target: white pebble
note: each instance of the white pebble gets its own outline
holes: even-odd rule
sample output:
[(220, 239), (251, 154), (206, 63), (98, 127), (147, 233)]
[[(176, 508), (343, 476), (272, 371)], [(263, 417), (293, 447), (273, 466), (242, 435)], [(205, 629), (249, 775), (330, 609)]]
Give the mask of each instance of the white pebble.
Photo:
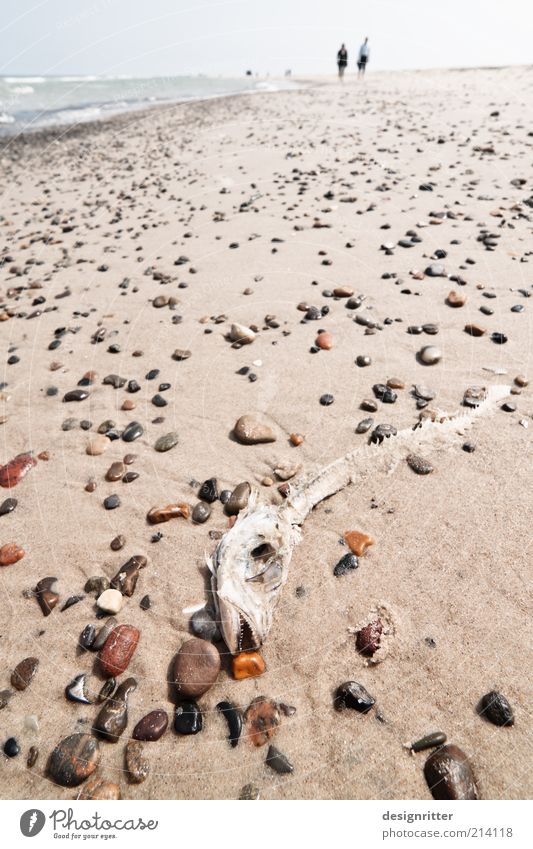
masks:
[(115, 614), (121, 610), (124, 603), (124, 598), (119, 590), (113, 589), (110, 588), (104, 591), (97, 599), (97, 606), (104, 611)]

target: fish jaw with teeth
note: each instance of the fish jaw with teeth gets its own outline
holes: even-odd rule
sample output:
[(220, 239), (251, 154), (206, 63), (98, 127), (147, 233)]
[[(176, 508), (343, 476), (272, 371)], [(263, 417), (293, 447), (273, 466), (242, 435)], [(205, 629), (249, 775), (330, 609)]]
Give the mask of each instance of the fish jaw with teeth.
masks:
[(288, 574), (288, 568), (293, 549), (301, 537), (298, 528), (292, 525), (288, 516), (274, 506), (256, 506), (255, 498), (251, 498), (247, 510), (240, 513), (233, 527), (224, 535), (208, 563), (212, 573), (212, 587), (218, 610), (219, 626), (229, 651), (234, 655), (244, 650), (258, 649), (263, 643), (271, 627), (275, 608)]

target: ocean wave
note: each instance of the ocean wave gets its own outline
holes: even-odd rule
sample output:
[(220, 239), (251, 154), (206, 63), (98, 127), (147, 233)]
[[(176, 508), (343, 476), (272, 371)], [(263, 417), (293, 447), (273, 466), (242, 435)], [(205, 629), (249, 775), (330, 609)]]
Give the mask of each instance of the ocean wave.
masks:
[(13, 93), (22, 94), (27, 94), (34, 93), (35, 90), (32, 86), (26, 85), (22, 86), (18, 86), (12, 90)]
[(37, 76), (33, 77), (26, 76), (16, 77), (6, 77), (8, 76), (2, 78), (6, 83), (13, 84), (40, 84), (46, 82), (46, 78)]
[(1, 112), (0, 115), (0, 124), (10, 124), (15, 123), (15, 118), (7, 113)]

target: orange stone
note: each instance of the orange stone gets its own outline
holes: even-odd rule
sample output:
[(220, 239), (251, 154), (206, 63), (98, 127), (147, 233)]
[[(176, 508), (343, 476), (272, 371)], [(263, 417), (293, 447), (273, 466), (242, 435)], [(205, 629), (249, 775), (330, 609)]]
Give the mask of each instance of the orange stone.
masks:
[(260, 695), (253, 700), (247, 709), (244, 715), (244, 720), (246, 724), (247, 736), (250, 741), (254, 746), (259, 747), (269, 742), (281, 721), (280, 712), (277, 703)]
[(136, 649), (140, 635), (140, 631), (131, 625), (121, 624), (114, 628), (109, 635), (99, 655), (100, 667), (103, 674), (108, 677), (116, 677), (122, 674), (126, 669)]
[(298, 433), (292, 433), (290, 436), (290, 441), (292, 445), (297, 446), (301, 445), (304, 441), (304, 436)]
[(15, 563), (24, 557), (25, 551), (15, 543), (7, 543), (0, 548), (0, 566), (7, 566)]
[(188, 520), (190, 513), (190, 508), (188, 504), (184, 503), (168, 504), (165, 507), (153, 508), (148, 512), (147, 517), (149, 523), (152, 524), (164, 523), (174, 518), (182, 517)]
[(243, 652), (232, 658), (232, 669), (233, 675), (236, 680), (243, 680), (247, 678), (261, 676), (266, 670), (266, 664), (259, 652), (255, 651)]
[(348, 531), (344, 533), (344, 538), (351, 551), (357, 556), (362, 556), (368, 547), (374, 544), (374, 539), (368, 535), (358, 531)]
[(315, 342), (316, 345), (323, 350), (330, 350), (333, 346), (333, 338), (331, 333), (326, 331), (317, 335)]
[(121, 409), (125, 411), (130, 411), (134, 409), (135, 409), (135, 404), (132, 400), (128, 399), (125, 399), (121, 405)]

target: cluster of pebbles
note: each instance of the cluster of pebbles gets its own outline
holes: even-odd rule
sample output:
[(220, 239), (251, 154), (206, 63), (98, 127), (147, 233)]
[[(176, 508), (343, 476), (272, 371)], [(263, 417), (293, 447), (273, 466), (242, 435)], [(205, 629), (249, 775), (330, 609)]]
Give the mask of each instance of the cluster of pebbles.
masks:
[[(246, 508), (257, 483), (264, 499), (280, 505), (302, 478), (307, 435), (298, 420), (286, 429), (266, 409), (259, 413), (250, 393), (264, 382), (266, 343), (278, 353), (280, 376), (287, 367), (282, 345), (295, 340), (306, 368), (349, 350), (345, 365), (359, 382), (357, 406), (361, 412), (350, 424), (354, 442), (378, 447), (394, 439), (408, 414), (410, 426), (441, 419), (439, 392), (454, 351), (447, 338), (455, 331), (483, 364), (498, 351), (497, 376), (515, 368), (511, 392), (498, 414), (526, 428), (531, 419), (526, 403), (528, 379), (505, 354), (510, 341), (509, 320), (520, 322), (533, 288), (529, 281), (502, 296), (477, 269), (463, 240), (492, 255), (501, 252), (502, 236), (531, 229), (531, 187), (514, 181), (506, 190), (509, 196), (477, 220), (459, 201), (453, 206), (440, 198), (436, 165), (426, 181), (408, 192), (407, 228), (376, 243), (376, 261), (388, 268), (372, 282), (333, 281), (336, 251), (328, 249), (328, 232), (340, 204), (354, 204), (358, 215), (376, 215), (377, 197), (360, 204), (353, 190), (375, 166), (373, 155), (365, 154), (355, 169), (306, 168), (299, 152), (281, 142), (285, 172), (275, 172), (287, 213), (269, 244), (272, 255), (282, 254), (288, 238), (320, 230), (324, 237), (306, 287), (310, 297), (273, 309), (259, 273), (241, 293), (253, 306), (255, 287), (262, 292), (249, 323), (229, 313), (198, 311), (193, 287), (202, 276), (202, 252), (198, 249), (196, 224), (207, 211), (214, 225), (223, 227), (232, 215), (253, 217), (256, 230), (268, 205), (254, 183), (246, 200), (223, 188), (212, 210), (179, 198), (156, 169), (139, 179), (141, 153), (115, 139), (111, 147), (121, 187), (115, 203), (101, 199), (99, 163), (82, 169), (84, 209), (71, 207), (52, 189), (39, 183), (39, 198), (24, 208), (31, 220), (1, 216), (5, 240), (0, 249), (0, 267), (6, 283), (0, 294), (0, 322), (9, 333), (2, 397), (6, 434), (17, 416), (10, 412), (10, 395), (19, 397), (33, 348), (51, 375), (41, 392), (57, 415), (55, 431), (41, 430), (53, 448), (2, 456), (0, 487), (18, 492), (0, 503), (0, 524), (4, 523), (0, 565), (8, 593), (11, 573), (26, 567), (26, 539), (9, 539), (5, 516), (14, 514), (44, 462), (64, 473), (59, 447), (64, 433), (76, 437), (79, 462), (91, 458), (95, 472), (67, 495), (71, 500), (97, 498), (103, 522), (119, 515), (131, 492), (142, 507), (142, 521), (123, 528), (108, 543), (113, 552), (125, 551), (123, 564), (111, 578), (99, 573), (65, 592), (60, 570), (49, 576), (45, 560), (28, 564), (27, 616), (36, 628), (81, 607), (87, 620), (74, 643), (64, 648), (71, 674), (61, 683), (66, 703), (80, 714), (74, 731), (51, 743), (26, 746), (27, 732), (38, 733), (38, 716), (27, 714), (22, 732), (18, 718), (42, 669), (38, 651), (5, 670), (10, 685), (0, 692), (4, 756), (25, 761), (28, 769), (87, 799), (116, 799), (128, 795), (128, 786), (149, 781), (161, 738), (201, 737), (205, 727), (215, 724), (237, 759), (245, 746), (264, 751), (256, 757), (265, 783), (272, 770), (282, 777), (307, 768), (300, 757), (272, 742), (279, 728), (297, 709), (272, 695), (261, 695), (266, 665), (260, 647), (253, 646), (228, 659), (212, 604), (191, 613), (188, 636), (177, 649), (172, 622), (158, 623), (159, 648), (168, 655), (169, 675), (157, 683), (160, 695), (148, 711), (140, 709), (146, 677), (135, 670), (149, 669), (152, 646), (143, 634), (143, 620), (153, 609), (154, 566), (143, 545), (158, 546), (169, 527), (179, 543), (181, 527), (192, 527), (210, 549)], [(192, 478), (195, 460), (179, 429), (181, 380), (169, 377), (169, 367), (187, 369), (208, 350), (220, 357), (221, 343), (243, 388), (235, 400), (228, 445), (244, 453), (251, 446), (277, 447), (267, 475), (252, 453), (247, 477), (220, 485), (223, 474), (198, 481)], [(158, 367), (141, 367), (144, 350), (135, 346), (127, 372), (124, 363), (137, 305), (122, 326), (92, 304), (74, 271), (87, 265), (124, 303), (138, 296), (149, 306), (149, 318), (177, 332), (187, 324), (201, 330), (160, 345)], [(436, 799), (472, 799), (480, 797), (475, 762), (455, 743), (448, 743), (445, 730), (429, 731), (407, 747), (417, 765), (417, 753), (430, 751), (422, 767), (428, 790)], [(339, 681), (334, 668), (329, 679), (331, 716), (360, 736), (369, 713), (378, 714), (387, 693), (370, 693), (359, 680)], [(364, 661), (368, 687), (374, 666), (385, 658), (395, 630), (385, 611), (377, 610), (354, 630), (354, 658)], [(364, 531), (351, 529), (341, 537), (348, 553), (331, 557), (330, 578), (341, 594), (357, 580), (357, 572), (375, 541)], [(172, 480), (172, 496), (149, 504), (143, 493), (145, 459), (167, 455), (169, 468), (189, 477), (188, 489)], [(157, 260), (142, 244), (148, 230), (175, 224), (171, 217), (152, 216), (152, 203), (165, 196), (180, 209), (181, 234)], [(492, 689), (471, 706), (480, 718), (513, 734), (514, 710), (504, 694)], [(376, 373), (374, 336), (405, 347), (401, 374)], [(338, 409), (334, 385), (308, 381), (308, 403), (324, 423)], [(17, 182), (27, 157), (41, 154), (25, 139), (5, 152), (8, 177)], [(458, 385), (456, 407), (475, 408), (484, 400), (490, 381)], [(174, 162), (174, 136), (161, 124), (148, 158)], [(422, 478), (436, 472), (436, 459), (413, 451), (402, 458), (412, 474)], [(411, 307), (402, 315), (388, 314), (387, 287), (421, 304), (415, 324)], [(116, 253), (131, 243), (135, 244), (139, 273), (124, 278)], [(117, 782), (106, 767), (106, 749), (122, 746), (124, 778)], [(384, 195), (406, 180), (387, 168), (372, 191)], [(67, 138), (69, 157), (82, 159), (86, 136)], [(242, 787), (240, 799), (258, 799), (263, 788), (249, 783)], [(435, 206), (418, 213), (416, 199), (433, 191)], [(102, 225), (97, 241), (101, 254), (97, 261), (84, 246)], [(492, 157), (495, 148), (470, 144), (471, 157)], [(106, 407), (106, 418), (93, 420), (93, 397)], [(240, 682), (257, 685), (253, 698), (241, 698)], [(214, 685), (227, 687), (225, 699), (211, 703)], [(47, 168), (54, 168), (58, 154), (53, 147), (45, 153)], [(432, 297), (447, 314), (444, 322), (431, 309)], [(356, 257), (357, 239), (349, 237), (344, 248)], [(281, 690), (278, 680), (265, 677), (272, 694)], [(238, 251), (243, 245), (232, 237), (226, 250)], [(207, 119), (190, 107), (193, 124)], [(94, 368), (72, 364), (86, 360), (88, 349)], [(191, 167), (186, 176), (194, 185), (199, 172)], [(377, 227), (392, 230), (384, 212)], [(464, 452), (473, 453), (476, 442), (464, 441)], [(530, 253), (525, 248), (516, 259), (525, 264)], [(107, 216), (105, 228), (97, 217), (103, 208)], [(103, 156), (97, 134), (94, 148)]]

